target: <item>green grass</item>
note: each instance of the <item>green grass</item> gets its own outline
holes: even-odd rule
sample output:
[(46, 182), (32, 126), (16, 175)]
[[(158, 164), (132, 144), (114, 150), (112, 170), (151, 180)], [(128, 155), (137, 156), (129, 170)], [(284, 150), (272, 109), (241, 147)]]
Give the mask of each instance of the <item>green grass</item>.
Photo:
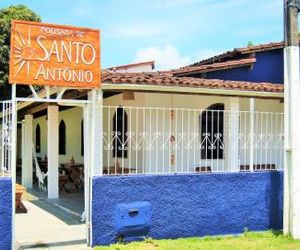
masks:
[(268, 232), (246, 232), (240, 236), (209, 237), (195, 238), (182, 238), (174, 240), (159, 240), (147, 239), (142, 242), (135, 242), (128, 244), (116, 244), (105, 247), (96, 247), (95, 250), (186, 250), (224, 250), (300, 250), (300, 240), (294, 240), (290, 237), (283, 236), (281, 232), (266, 231)]

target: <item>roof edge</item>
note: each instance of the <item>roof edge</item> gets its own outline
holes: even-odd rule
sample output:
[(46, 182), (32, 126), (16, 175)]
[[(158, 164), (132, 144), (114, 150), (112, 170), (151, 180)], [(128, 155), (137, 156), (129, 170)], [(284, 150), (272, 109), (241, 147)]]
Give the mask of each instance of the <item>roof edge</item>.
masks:
[(121, 83), (119, 84), (105, 82), (107, 83), (102, 83), (102, 90), (130, 90), (137, 91), (160, 92), (178, 93), (195, 94), (205, 94), (212, 95), (235, 96), (253, 97), (270, 98), (276, 98), (280, 99), (284, 97), (284, 92), (274, 92), (254, 91), (242, 90), (214, 88), (189, 87), (175, 86), (148, 85), (130, 84)]
[(155, 61), (151, 60), (153, 61), (147, 61), (135, 63), (128, 64), (116, 66), (110, 67), (106, 69), (108, 70), (112, 70), (125, 69), (132, 67), (141, 66), (150, 64), (154, 70), (155, 65)]
[(196, 66), (183, 68), (181, 69), (170, 71), (176, 76), (187, 76), (195, 74), (204, 73), (214, 71), (218, 71), (227, 69), (251, 66), (256, 62), (256, 58), (252, 57), (252, 58), (241, 59), (239, 60), (235, 60), (224, 62), (212, 63), (212, 64)]
[(214, 63), (214, 62), (219, 60), (226, 59), (227, 57), (228, 60), (232, 57), (240, 55), (248, 54), (263, 51), (275, 50), (277, 49), (284, 48), (284, 42), (270, 42), (272, 43), (261, 44), (237, 48), (232, 49), (218, 55), (213, 56), (199, 61), (195, 63), (188, 65), (182, 68), (185, 68), (203, 65)]

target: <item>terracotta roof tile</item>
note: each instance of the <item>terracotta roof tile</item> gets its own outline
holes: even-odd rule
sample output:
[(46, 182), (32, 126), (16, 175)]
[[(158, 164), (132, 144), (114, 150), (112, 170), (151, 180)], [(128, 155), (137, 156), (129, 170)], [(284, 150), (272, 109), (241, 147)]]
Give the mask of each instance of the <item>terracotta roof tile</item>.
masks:
[(177, 77), (167, 73), (123, 73), (118, 72), (102, 71), (102, 82), (109, 84), (126, 84), (149, 85), (168, 86), (201, 88), (216, 89), (240, 90), (251, 91), (280, 93), (283, 92), (283, 84), (261, 83), (257, 83), (241, 81), (233, 81), (213, 79), (207, 79), (188, 77)]

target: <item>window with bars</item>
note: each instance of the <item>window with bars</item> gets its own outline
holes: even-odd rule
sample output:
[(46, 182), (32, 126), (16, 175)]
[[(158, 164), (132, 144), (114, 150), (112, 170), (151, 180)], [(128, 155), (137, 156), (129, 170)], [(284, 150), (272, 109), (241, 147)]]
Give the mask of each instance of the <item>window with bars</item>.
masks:
[(112, 153), (114, 158), (127, 158), (128, 153), (127, 150), (127, 141), (128, 123), (128, 119), (126, 111), (121, 107), (118, 107), (114, 115), (113, 120), (113, 144), (114, 148)]
[(37, 124), (35, 134), (35, 149), (36, 153), (40, 153), (41, 151), (41, 129), (39, 124)]
[(224, 104), (218, 103), (210, 106), (205, 110), (204, 110), (200, 116), (200, 120), (201, 142), (201, 159), (223, 159), (224, 132)]
[(84, 156), (84, 124), (82, 119), (81, 124), (81, 156)]
[(65, 155), (66, 153), (66, 125), (64, 121), (65, 120), (61, 120), (60, 124), (59, 125), (59, 154), (61, 155)]

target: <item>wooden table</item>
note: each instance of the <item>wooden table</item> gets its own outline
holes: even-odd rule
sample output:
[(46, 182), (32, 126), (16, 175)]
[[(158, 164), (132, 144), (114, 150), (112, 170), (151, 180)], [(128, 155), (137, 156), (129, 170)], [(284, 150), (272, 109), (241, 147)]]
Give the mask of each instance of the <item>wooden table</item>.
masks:
[(23, 203), (22, 200), (22, 196), (25, 192), (26, 194), (26, 188), (23, 186), (19, 184), (16, 184), (15, 187), (16, 191), (16, 195), (15, 200), (16, 204), (15, 205), (16, 213), (27, 213), (27, 209)]
[(72, 192), (75, 188), (79, 189), (84, 187), (84, 183), (83, 181), (84, 177), (84, 173), (83, 168), (84, 170), (84, 165), (81, 163), (76, 163), (66, 162), (68, 163), (64, 163), (60, 164), (62, 168), (63, 168), (67, 175), (69, 175), (70, 178), (72, 182), (72, 185), (70, 189), (68, 189), (64, 188), (69, 192)]
[(212, 172), (211, 167), (212, 166), (198, 166), (200, 167), (196, 167), (195, 170), (197, 172), (210, 172), (208, 173)]

